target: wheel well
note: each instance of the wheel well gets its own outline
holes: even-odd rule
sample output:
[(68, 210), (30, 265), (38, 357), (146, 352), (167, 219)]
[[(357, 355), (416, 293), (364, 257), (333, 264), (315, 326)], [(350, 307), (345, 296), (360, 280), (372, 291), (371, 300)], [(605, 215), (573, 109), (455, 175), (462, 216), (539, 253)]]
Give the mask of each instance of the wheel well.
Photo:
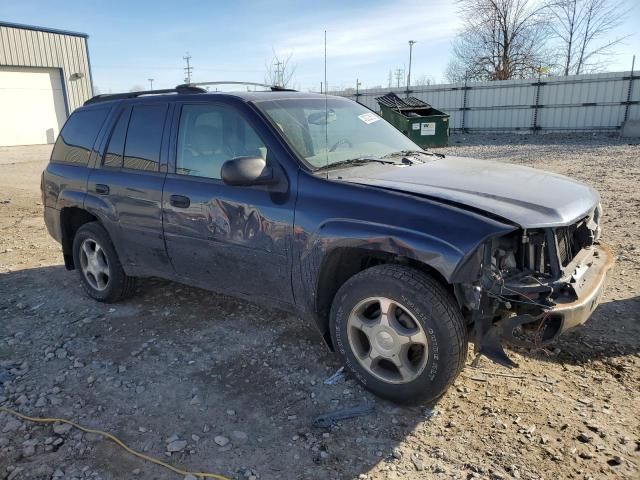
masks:
[(425, 264), (406, 257), (395, 255), (389, 253), (357, 248), (338, 248), (330, 253), (324, 260), (321, 267), (317, 288), (316, 312), (319, 323), (319, 327), (328, 345), (332, 347), (329, 331), (329, 314), (333, 300), (338, 290), (349, 278), (366, 269), (381, 264), (398, 264), (414, 268), (427, 274), (439, 281), (445, 288), (453, 293), (453, 288), (437, 270)]
[(83, 225), (90, 222), (97, 221), (96, 217), (85, 210), (75, 207), (67, 207), (62, 209), (60, 214), (61, 216), (62, 246), (63, 253), (66, 269), (71, 270), (75, 268), (72, 251), (73, 241), (77, 230)]

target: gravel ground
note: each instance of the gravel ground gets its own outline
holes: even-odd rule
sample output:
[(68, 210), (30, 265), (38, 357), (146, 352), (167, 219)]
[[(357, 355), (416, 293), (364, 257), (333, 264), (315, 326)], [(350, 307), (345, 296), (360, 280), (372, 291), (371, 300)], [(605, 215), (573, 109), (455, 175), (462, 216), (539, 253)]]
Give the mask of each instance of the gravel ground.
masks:
[[(587, 325), (564, 336), (549, 350), (512, 350), (508, 352), (521, 368), (509, 371), (483, 359), (478, 370), (468, 367), (436, 407), (403, 408), (375, 398), (348, 377), (331, 386), (322, 382), (340, 366), (305, 320), (204, 291), (158, 280), (143, 281), (135, 298), (117, 305), (101, 305), (83, 296), (75, 273), (64, 270), (59, 247), (45, 232), (39, 193), (39, 174), (47, 162), (50, 146), (0, 148), (0, 404), (31, 415), (65, 417), (115, 434), (134, 448), (190, 470), (217, 472), (231, 478), (392, 479), (420, 478), (553, 479), (640, 478), (640, 328), (639, 271), (640, 147), (610, 136), (574, 135), (455, 135), (445, 153), (508, 161), (547, 169), (583, 180), (601, 192), (604, 209), (604, 238), (616, 252), (617, 264), (602, 304)], [(58, 425), (35, 425), (0, 413), (0, 478), (168, 479), (182, 477), (131, 456), (107, 440)], [(317, 414), (365, 402), (375, 408), (374, 414), (342, 422), (327, 430), (310, 426)]]

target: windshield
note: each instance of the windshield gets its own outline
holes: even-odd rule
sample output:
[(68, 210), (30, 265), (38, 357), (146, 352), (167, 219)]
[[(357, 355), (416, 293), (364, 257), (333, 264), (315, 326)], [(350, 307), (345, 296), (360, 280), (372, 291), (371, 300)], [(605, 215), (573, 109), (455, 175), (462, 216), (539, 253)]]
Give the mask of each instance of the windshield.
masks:
[(317, 98), (307, 98), (263, 101), (255, 103), (275, 124), (284, 135), (289, 143), (306, 162), (314, 169), (349, 160), (364, 158), (377, 158), (404, 150), (420, 150), (420, 148), (379, 116), (360, 104), (346, 99), (327, 97), (327, 110), (325, 114), (325, 98)]

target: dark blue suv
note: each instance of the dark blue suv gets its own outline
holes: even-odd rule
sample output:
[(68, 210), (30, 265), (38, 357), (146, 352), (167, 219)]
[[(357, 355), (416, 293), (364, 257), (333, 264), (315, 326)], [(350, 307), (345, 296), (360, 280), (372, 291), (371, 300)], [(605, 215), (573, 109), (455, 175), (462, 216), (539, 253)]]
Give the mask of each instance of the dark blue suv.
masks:
[(396, 401), (433, 401), (442, 395), (464, 366), (470, 336), (477, 352), (506, 365), (514, 365), (502, 348), (503, 342), (532, 346), (544, 345), (570, 327), (584, 323), (598, 303), (613, 256), (599, 240), (601, 211), (598, 194), (587, 186), (561, 176), (502, 163), (450, 157), (422, 150), (373, 112), (347, 99), (275, 89), (241, 93), (210, 93), (192, 84), (177, 89), (96, 96), (70, 116), (56, 143), (42, 180), (46, 225), (51, 235), (61, 243), (66, 268), (77, 269), (84, 289), (97, 301), (113, 302), (133, 294), (136, 278), (154, 276), (236, 296), (313, 318), (326, 343), (338, 353), (350, 371), (371, 391)]

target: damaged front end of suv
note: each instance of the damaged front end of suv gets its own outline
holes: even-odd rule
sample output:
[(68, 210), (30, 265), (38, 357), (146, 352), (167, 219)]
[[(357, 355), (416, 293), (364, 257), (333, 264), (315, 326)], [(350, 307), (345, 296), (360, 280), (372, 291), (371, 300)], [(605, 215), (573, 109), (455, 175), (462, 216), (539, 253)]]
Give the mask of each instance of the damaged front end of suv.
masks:
[(586, 321), (600, 301), (608, 273), (613, 265), (613, 255), (608, 247), (599, 241), (602, 210), (599, 203), (590, 213), (571, 225), (534, 228), (521, 228), (503, 236), (487, 240), (473, 258), (480, 263), (476, 282), (456, 284), (456, 293), (466, 312), (473, 329), (476, 354), (482, 354), (500, 364), (510, 367), (518, 366), (504, 353), (503, 344), (526, 347), (541, 347), (556, 339), (563, 332)]

